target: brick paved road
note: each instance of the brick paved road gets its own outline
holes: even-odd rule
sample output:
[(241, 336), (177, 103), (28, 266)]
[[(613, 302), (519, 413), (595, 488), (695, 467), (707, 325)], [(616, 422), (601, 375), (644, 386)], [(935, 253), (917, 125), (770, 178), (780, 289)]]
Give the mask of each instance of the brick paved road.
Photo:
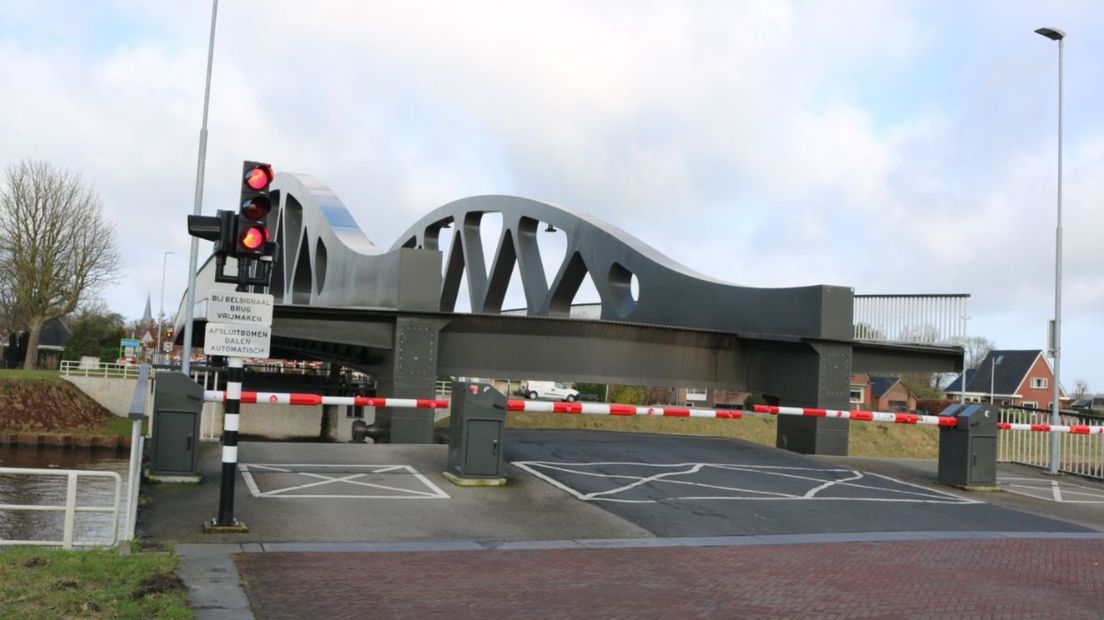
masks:
[(671, 548), (521, 550), (379, 553), (246, 553), (235, 557), (257, 618), (633, 618), (1104, 618), (1104, 540), (1068, 540), (994, 539)]

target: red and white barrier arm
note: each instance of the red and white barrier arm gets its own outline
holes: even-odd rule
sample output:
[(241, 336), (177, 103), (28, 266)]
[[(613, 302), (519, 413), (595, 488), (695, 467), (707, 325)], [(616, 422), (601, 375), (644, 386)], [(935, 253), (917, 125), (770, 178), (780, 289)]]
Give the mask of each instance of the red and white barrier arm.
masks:
[[(594, 415), (739, 419), (750, 412), (744, 411), (670, 407), (658, 407), (614, 404), (554, 402), (521, 400), (507, 400), (507, 411)], [(448, 400), (329, 396), (306, 393), (243, 392), (239, 402), (250, 404), (317, 405), (337, 405), (377, 407), (442, 409), (450, 407)], [(851, 411), (811, 408), (755, 405), (751, 413), (778, 415), (793, 415), (891, 423), (953, 427), (958, 424), (955, 417), (867, 411)], [(998, 422), (998, 430), (1067, 433), (1078, 435), (1104, 434), (1104, 426), (1032, 424)], [(223, 402), (227, 399), (225, 391), (205, 390), (204, 397), (205, 402)]]
[[(297, 405), (311, 406), (316, 405), (341, 405), (400, 408), (424, 408), (437, 409), (448, 408), (450, 401), (442, 400), (389, 398), (353, 396), (327, 396), (305, 393), (284, 393), (250, 392), (242, 391), (241, 396), (241, 403)], [(225, 402), (225, 391), (205, 390), (203, 399), (208, 402)]]
[(1104, 434), (1104, 426), (1076, 425), (1057, 425), (1043, 424), (1009, 423), (1001, 422), (996, 425), (1001, 430), (1064, 433), (1089, 435), (1092, 434)]
[(737, 419), (743, 417), (743, 411), (690, 408), (638, 406), (634, 405), (564, 402), (554, 402), (519, 400), (507, 400), (507, 410), (515, 412), (534, 412), (570, 414), (627, 416), (670, 417)]
[(752, 410), (757, 413), (766, 413), (774, 415), (796, 415), (810, 417), (821, 417), (902, 424), (927, 425), (945, 427), (955, 427), (958, 419), (948, 416), (936, 416), (902, 413), (875, 412), (869, 411), (850, 411), (810, 408), (755, 405)]

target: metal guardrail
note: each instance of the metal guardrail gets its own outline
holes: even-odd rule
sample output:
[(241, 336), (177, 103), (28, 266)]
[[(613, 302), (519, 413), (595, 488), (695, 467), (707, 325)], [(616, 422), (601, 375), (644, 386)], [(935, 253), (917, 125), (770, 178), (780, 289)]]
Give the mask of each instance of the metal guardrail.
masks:
[[(15, 468), (0, 468), (0, 475), (66, 476), (66, 494), (65, 503), (61, 505), (32, 505), (0, 504), (0, 511), (64, 511), (64, 521), (63, 536), (61, 540), (14, 540), (0, 539), (0, 545), (61, 546), (65, 549), (71, 549), (75, 546), (114, 546), (118, 543), (119, 510), (121, 478), (117, 472), (49, 469)], [(101, 477), (113, 479), (115, 483), (114, 500), (112, 506), (77, 506), (77, 480), (82, 477)], [(76, 513), (109, 513), (113, 514), (110, 543), (74, 540)]]
[(62, 376), (81, 376), (88, 377), (138, 379), (140, 364), (98, 363), (94, 366), (90, 364), (83, 364), (79, 361), (73, 360), (62, 360), (60, 370)]
[(853, 295), (853, 310), (854, 336), (855, 340), (907, 343), (931, 345), (961, 345), (966, 336), (967, 306), (970, 294), (884, 294), (880, 295)]
[[(1061, 433), (1059, 437), (1059, 471), (1092, 478), (1104, 479), (1104, 435)], [(1051, 433), (1041, 432), (999, 432), (998, 437), (998, 462), (1016, 463), (1045, 469), (1049, 467)], [(999, 422), (1042, 425), (1051, 423), (1050, 411), (1038, 409), (1006, 408), (1000, 412)], [(1059, 425), (1101, 425), (1104, 421), (1103, 416), (1065, 412), (1059, 416)]]

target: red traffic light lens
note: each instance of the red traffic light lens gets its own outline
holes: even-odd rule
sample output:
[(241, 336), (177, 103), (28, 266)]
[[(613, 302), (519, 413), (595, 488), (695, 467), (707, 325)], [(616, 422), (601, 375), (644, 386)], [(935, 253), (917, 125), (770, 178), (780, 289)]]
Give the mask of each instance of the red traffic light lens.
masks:
[(270, 167), (266, 166), (258, 166), (251, 169), (246, 173), (244, 181), (248, 187), (254, 190), (260, 191), (270, 184), (273, 179), (273, 173)]
[(240, 237), (240, 242), (243, 247), (249, 250), (254, 251), (261, 249), (268, 240), (268, 233), (267, 228), (255, 226), (248, 228)]

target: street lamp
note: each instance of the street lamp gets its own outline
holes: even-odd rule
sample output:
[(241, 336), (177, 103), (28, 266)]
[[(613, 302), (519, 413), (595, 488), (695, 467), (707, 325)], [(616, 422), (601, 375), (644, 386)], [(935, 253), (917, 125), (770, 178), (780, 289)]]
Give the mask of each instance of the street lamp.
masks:
[[(1055, 309), (1052, 336), (1052, 355), (1054, 362), (1054, 379), (1051, 424), (1058, 425), (1060, 408), (1060, 359), (1062, 240), (1061, 212), (1062, 206), (1062, 112), (1063, 58), (1065, 33), (1060, 29), (1043, 27), (1036, 30), (1037, 34), (1058, 42), (1058, 169), (1057, 202), (1055, 294)], [(1059, 451), (1059, 438), (1057, 433), (1051, 433), (1049, 474), (1058, 475)]]
[(157, 359), (159, 359), (161, 364), (164, 364), (164, 355), (162, 351), (163, 311), (163, 301), (165, 282), (165, 271), (167, 256), (174, 253), (171, 251), (165, 251), (163, 254), (163, 268), (161, 284), (161, 289), (159, 305), (159, 312), (157, 322), (158, 333), (157, 342)]
[[(202, 204), (207, 138), (207, 125), (211, 83), (214, 44), (217, 16), (218, 0), (212, 0), (212, 12), (206, 72), (206, 80), (198, 156), (196, 182), (193, 207), (193, 215), (202, 214)], [(188, 270), (188, 285), (184, 307), (182, 371), (185, 375), (189, 375), (192, 348), (193, 312), (195, 302), (196, 272), (198, 245), (198, 237), (192, 237), (191, 241)]]
[(1003, 359), (1003, 355), (996, 355), (994, 359), (991, 363), (991, 373), (990, 396), (990, 404), (994, 404), (994, 388), (995, 366), (1000, 364)]

